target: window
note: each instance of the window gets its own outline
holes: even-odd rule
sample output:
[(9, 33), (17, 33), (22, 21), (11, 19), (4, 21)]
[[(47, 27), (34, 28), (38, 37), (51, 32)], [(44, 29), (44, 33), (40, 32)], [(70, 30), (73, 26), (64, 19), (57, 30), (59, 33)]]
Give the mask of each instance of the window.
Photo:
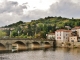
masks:
[(65, 36), (64, 37), (65, 39)]
[(60, 38), (61, 40), (61, 37)]
[(74, 42), (74, 40), (71, 40), (71, 42)]
[(61, 39), (61, 37), (57, 37), (57, 39)]
[(80, 39), (78, 39), (78, 42), (80, 42)]
[(60, 31), (60, 35), (61, 37), (61, 33)]

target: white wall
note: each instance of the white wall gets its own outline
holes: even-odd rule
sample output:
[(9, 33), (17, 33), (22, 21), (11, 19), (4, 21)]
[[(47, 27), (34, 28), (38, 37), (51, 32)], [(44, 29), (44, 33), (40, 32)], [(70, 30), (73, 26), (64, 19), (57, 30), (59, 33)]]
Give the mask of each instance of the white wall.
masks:
[(50, 39), (55, 38), (55, 35), (51, 35), (53, 34), (49, 35), (51, 34), (47, 35), (47, 39)]
[[(57, 40), (61, 40), (62, 42), (67, 41), (68, 41), (69, 37), (71, 34), (70, 32), (66, 32), (63, 31), (59, 32), (55, 32), (55, 39)], [(61, 39), (57, 38), (60, 37), (61, 37)]]

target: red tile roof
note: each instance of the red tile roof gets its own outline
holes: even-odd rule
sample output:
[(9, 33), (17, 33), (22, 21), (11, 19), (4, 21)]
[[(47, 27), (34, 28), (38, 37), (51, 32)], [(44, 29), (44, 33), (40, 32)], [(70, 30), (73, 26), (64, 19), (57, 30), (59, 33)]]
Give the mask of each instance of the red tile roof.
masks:
[(56, 30), (56, 32), (62, 32), (60, 31), (67, 32), (71, 32), (71, 30), (59, 29), (60, 30)]
[(73, 27), (76, 29), (80, 29), (80, 26), (75, 26), (77, 27)]

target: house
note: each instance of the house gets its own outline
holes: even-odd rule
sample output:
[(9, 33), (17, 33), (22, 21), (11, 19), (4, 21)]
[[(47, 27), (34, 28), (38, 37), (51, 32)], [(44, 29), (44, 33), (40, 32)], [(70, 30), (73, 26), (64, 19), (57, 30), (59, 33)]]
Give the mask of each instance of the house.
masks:
[(69, 31), (71, 28), (70, 26), (65, 26), (65, 29), (66, 27)]
[(69, 42), (78, 42), (78, 37), (76, 36), (73, 36), (69, 37)]
[(14, 30), (16, 28), (8, 28), (0, 27), (0, 30)]
[(65, 42), (69, 40), (69, 36), (71, 36), (71, 31), (70, 30), (60, 29), (58, 30), (56, 30), (55, 33), (55, 38), (56, 40), (61, 42)]
[(73, 32), (76, 31), (77, 32), (77, 36), (80, 37), (80, 26), (78, 26), (74, 27), (71, 31)]
[(47, 37), (47, 39), (52, 39), (52, 41), (55, 37), (55, 33), (50, 33), (46, 35)]
[(9, 28), (6, 28), (0, 27), (0, 30), (9, 30)]

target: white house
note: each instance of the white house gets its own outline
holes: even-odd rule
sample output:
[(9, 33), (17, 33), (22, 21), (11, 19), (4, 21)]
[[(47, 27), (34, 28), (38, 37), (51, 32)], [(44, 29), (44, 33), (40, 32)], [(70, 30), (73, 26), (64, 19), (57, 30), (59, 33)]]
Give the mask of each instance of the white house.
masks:
[(72, 28), (70, 26), (66, 26), (64, 27), (68, 29), (68, 30)]
[(55, 33), (50, 33), (46, 35), (47, 37), (47, 39), (54, 39), (55, 37)]
[(61, 42), (64, 42), (69, 40), (69, 36), (71, 36), (71, 31), (70, 30), (60, 29), (58, 30), (56, 30), (55, 33), (55, 39)]

